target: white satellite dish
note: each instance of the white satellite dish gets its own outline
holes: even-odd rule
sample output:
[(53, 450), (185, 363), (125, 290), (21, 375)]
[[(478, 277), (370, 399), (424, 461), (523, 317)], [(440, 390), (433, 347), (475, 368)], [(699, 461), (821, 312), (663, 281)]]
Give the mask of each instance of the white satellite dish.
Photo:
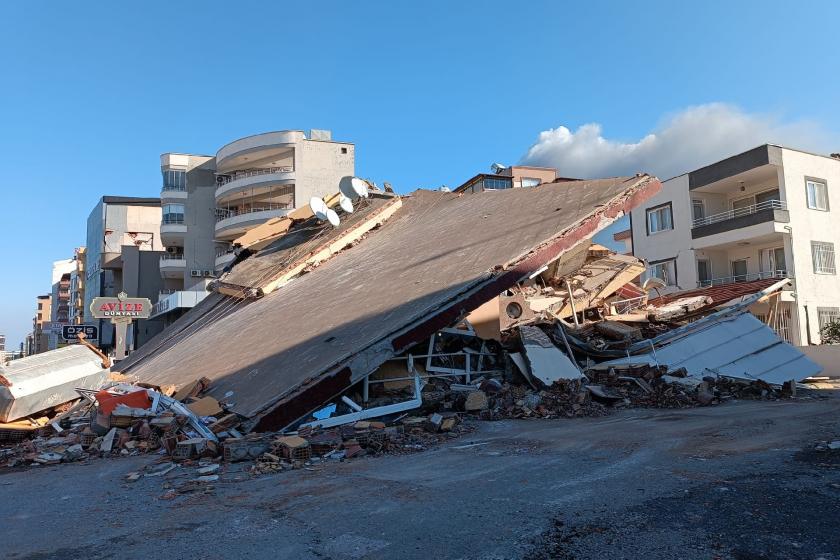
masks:
[(312, 197), (309, 204), (310, 208), (315, 215), (319, 220), (323, 221), (328, 219), (328, 208), (325, 202), (321, 198), (317, 197)]
[(336, 212), (332, 209), (327, 208), (326, 213), (326, 218), (333, 227), (338, 227), (340, 223), (340, 220)]
[(359, 198), (366, 198), (368, 195), (368, 183), (360, 178), (347, 176), (340, 181), (339, 189), (341, 193), (352, 200), (355, 200)]
[(348, 197), (342, 194), (340, 197), (339, 202), (340, 207), (347, 213), (352, 213), (354, 210), (352, 200)]

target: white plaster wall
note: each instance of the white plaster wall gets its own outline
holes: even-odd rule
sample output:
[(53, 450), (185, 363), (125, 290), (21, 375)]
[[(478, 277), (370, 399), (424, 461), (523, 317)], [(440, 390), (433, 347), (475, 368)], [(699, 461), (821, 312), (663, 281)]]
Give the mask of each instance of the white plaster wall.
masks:
[[(337, 192), (341, 177), (355, 175), (354, 145), (350, 144), (307, 140), (300, 143), (295, 151), (295, 206), (299, 207), (309, 203), (310, 198), (314, 196), (323, 197)], [(342, 148), (346, 149), (347, 153), (343, 155)]]
[[(814, 274), (811, 251), (811, 240), (834, 242), (837, 263), (840, 264), (837, 254), (840, 250), (840, 160), (805, 153), (785, 148), (781, 150), (783, 169), (781, 177), (790, 215), (790, 225), (792, 229), (792, 246), (794, 269), (796, 280), (796, 298), (800, 316), (799, 327), (802, 344), (808, 344), (805, 316), (806, 306), (810, 325), (810, 342), (819, 343), (817, 307), (840, 307), (840, 275)], [(813, 177), (826, 180), (830, 211), (826, 212), (807, 208), (805, 177)]]
[[(677, 278), (678, 286), (667, 291), (696, 288), (696, 267), (692, 247), (691, 233), (692, 217), (687, 174), (663, 182), (661, 191), (642, 205), (631, 211), (634, 255), (650, 262), (673, 258), (677, 259)], [(668, 202), (672, 203), (673, 223), (674, 229), (648, 235), (646, 225), (646, 210)]]

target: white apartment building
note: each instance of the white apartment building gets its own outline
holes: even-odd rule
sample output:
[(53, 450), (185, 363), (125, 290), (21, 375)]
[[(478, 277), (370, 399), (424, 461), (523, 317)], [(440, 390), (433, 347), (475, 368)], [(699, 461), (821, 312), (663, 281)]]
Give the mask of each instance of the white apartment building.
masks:
[(840, 317), (840, 277), (837, 270), (835, 253), (840, 247), (840, 155), (824, 156), (775, 145), (767, 144), (663, 182), (661, 192), (631, 213), (632, 246), (635, 255), (648, 261), (647, 277), (657, 276), (667, 284), (666, 292), (770, 279), (793, 278), (792, 286), (775, 301), (754, 306), (751, 311), (768, 322), (785, 338), (795, 345), (819, 344), (821, 326)]
[(355, 174), (354, 147), (352, 143), (332, 141), (330, 130), (311, 130), (308, 139), (303, 131), (288, 130), (259, 134), (239, 139), (221, 147), (214, 156), (168, 153), (161, 155), (163, 186), (161, 193), (162, 215), (161, 236), (167, 252), (160, 260), (160, 270), (165, 284), (151, 314), (169, 323), (207, 296), (206, 284), (234, 260), (231, 242), (252, 228), (309, 202), (312, 196), (322, 197), (336, 192), (341, 178)]

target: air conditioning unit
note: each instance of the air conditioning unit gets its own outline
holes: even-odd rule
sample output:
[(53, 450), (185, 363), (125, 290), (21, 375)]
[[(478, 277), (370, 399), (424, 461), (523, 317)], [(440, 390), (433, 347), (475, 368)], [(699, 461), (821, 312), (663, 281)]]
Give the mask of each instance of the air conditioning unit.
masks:
[(215, 276), (212, 270), (204, 270), (204, 277), (213, 277)]
[(193, 277), (201, 277), (202, 275), (202, 271), (200, 270), (191, 270), (190, 272), (190, 276)]
[(181, 252), (179, 247), (173, 246), (171, 246), (166, 248), (167, 253), (172, 254), (178, 254)]

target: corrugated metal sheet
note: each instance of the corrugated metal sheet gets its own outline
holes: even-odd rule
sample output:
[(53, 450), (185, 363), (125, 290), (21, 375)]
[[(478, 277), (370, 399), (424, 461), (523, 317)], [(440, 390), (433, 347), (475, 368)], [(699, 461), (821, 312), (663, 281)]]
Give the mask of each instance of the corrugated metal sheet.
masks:
[(102, 368), (100, 357), (83, 345), (72, 345), (66, 347), (12, 361), (6, 368), (0, 368), (0, 372), (11, 385), (7, 386), (0, 386), (0, 421), (7, 422), (22, 418), (69, 401), (79, 397), (74, 388), (98, 388), (107, 379), (108, 370)]
[(747, 311), (732, 315), (716, 315), (677, 331), (672, 341), (665, 340), (652, 352), (600, 363), (597, 370), (627, 364), (667, 365), (669, 369), (685, 368), (692, 377), (723, 376), (751, 380), (760, 379), (772, 384), (780, 384), (792, 379), (801, 380), (819, 373), (823, 369), (797, 349), (784, 341), (771, 329)]

